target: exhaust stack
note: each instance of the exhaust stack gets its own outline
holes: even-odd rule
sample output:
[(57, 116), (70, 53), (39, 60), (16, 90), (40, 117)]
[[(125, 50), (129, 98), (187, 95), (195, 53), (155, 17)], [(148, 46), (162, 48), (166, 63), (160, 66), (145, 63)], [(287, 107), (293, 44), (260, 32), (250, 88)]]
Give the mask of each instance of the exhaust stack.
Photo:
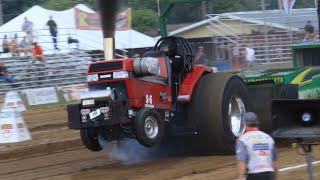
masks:
[(115, 30), (116, 20), (117, 4), (117, 0), (98, 0), (98, 6), (101, 18), (101, 23), (103, 32), (104, 42), (104, 55), (106, 60), (110, 60), (115, 58)]

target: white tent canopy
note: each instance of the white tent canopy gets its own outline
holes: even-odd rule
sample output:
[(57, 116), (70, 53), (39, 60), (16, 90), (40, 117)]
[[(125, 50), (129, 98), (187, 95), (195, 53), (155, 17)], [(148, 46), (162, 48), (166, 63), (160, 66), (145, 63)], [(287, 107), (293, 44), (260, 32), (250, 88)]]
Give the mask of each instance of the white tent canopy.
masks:
[[(84, 5), (80, 4), (71, 9), (63, 11), (56, 11), (45, 9), (39, 6), (34, 6), (22, 14), (8, 22), (0, 27), (0, 32), (2, 36), (6, 34), (9, 38), (13, 38), (14, 34), (17, 33), (19, 37), (19, 41), (24, 35), (25, 37), (25, 32), (21, 32), (25, 16), (32, 22), (33, 22), (33, 26), (35, 39), (44, 49), (53, 49), (52, 39), (49, 32), (48, 28), (46, 24), (51, 14), (58, 26), (58, 45), (60, 49), (64, 49), (71, 46), (67, 44), (67, 38), (70, 36), (76, 38), (80, 41), (79, 46), (80, 49), (91, 50), (103, 50), (103, 38), (102, 31), (90, 30), (80, 30), (76, 29), (75, 18), (75, 8), (79, 9), (86, 12), (95, 12)], [(116, 49), (128, 49), (137, 48), (152, 47), (155, 43), (154, 39), (151, 37), (131, 29), (132, 30), (120, 31), (116, 31), (115, 36), (115, 43)]]

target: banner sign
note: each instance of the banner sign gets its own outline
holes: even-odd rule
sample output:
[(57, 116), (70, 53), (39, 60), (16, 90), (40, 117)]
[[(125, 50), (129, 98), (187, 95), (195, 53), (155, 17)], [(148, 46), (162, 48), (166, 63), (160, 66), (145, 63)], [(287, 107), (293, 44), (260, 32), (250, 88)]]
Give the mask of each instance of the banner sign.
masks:
[(0, 143), (12, 143), (24, 141), (31, 140), (31, 136), (29, 131), (19, 111), (18, 111), (13, 108), (5, 108), (0, 111)]
[(17, 93), (19, 92), (14, 91), (10, 91), (6, 93), (5, 96), (4, 104), (4, 108), (16, 108), (17, 110), (17, 111), (21, 112), (26, 111), (25, 105), (24, 104), (19, 94)]
[[(91, 13), (83, 11), (79, 9), (75, 8), (75, 14), (76, 28), (82, 30), (101, 30), (101, 22), (99, 13)], [(116, 22), (117, 22), (116, 26), (116, 30), (120, 31), (124, 30), (128, 30), (131, 29), (131, 8), (129, 8), (121, 12), (117, 15), (117, 19)]]
[(74, 85), (58, 87), (58, 91), (59, 89), (63, 94), (63, 98), (64, 96), (65, 101), (76, 100), (80, 100), (81, 94), (87, 90), (87, 85), (83, 84), (77, 84), (79, 85)]
[(41, 88), (33, 89), (29, 89), (25, 91), (27, 98), (29, 106), (30, 105), (37, 105), (44, 104), (55, 103), (59, 102), (58, 99), (56, 91), (54, 87), (49, 87), (47, 88)]
[(98, 13), (90, 13), (82, 11), (79, 9), (75, 8), (75, 12), (76, 26), (77, 29), (86, 30), (101, 30), (100, 17)]
[(128, 9), (121, 12), (117, 15), (117, 17), (116, 30), (120, 31), (127, 30), (131, 29), (132, 20), (131, 17), (132, 19), (131, 12), (131, 8), (128, 8)]
[(282, 5), (289, 18), (291, 18), (291, 12), (296, 0), (282, 0)]

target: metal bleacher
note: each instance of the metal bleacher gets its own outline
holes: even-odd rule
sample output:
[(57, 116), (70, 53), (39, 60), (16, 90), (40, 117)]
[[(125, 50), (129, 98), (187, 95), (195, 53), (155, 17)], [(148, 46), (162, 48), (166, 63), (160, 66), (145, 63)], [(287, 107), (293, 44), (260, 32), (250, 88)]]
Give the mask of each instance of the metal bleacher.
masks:
[(72, 57), (59, 54), (54, 56), (47, 57), (46, 61), (43, 63), (36, 60), (22, 60), (11, 58), (2, 59), (9, 72), (10, 77), (16, 81), (16, 83), (1, 82), (0, 90), (0, 94), (3, 94), (12, 89), (17, 90), (45, 87), (54, 87), (75, 84), (84, 83), (86, 80), (85, 73), (88, 65), (91, 61), (91, 56), (74, 56)]
[[(64, 50), (54, 50), (47, 48), (49, 46), (42, 46), (48, 43), (52, 44), (52, 42), (45, 42), (39, 35), (35, 39), (42, 47), (46, 58), (44, 62), (30, 58), (31, 54), (25, 55), (21, 53), (17, 57), (10, 53), (0, 53), (0, 61), (3, 61), (8, 70), (10, 78), (14, 79), (17, 83), (10, 83), (0, 80), (0, 96), (11, 90), (18, 90), (46, 87), (56, 87), (77, 84), (81, 84), (86, 82), (86, 77), (85, 73), (89, 63), (93, 61), (98, 61), (103, 59), (103, 54), (90, 54), (89, 55), (88, 51), (72, 47), (67, 47), (59, 44), (59, 48)], [(83, 43), (81, 47), (86, 46)], [(95, 59), (91, 58), (94, 55)]]
[[(286, 64), (291, 62), (292, 58), (291, 46), (294, 44), (298, 44), (305, 43), (305, 37), (304, 26), (309, 19), (314, 25), (315, 34), (318, 34), (319, 27), (318, 26), (317, 12), (315, 8), (310, 8), (306, 9), (294, 9), (290, 20), (283, 10), (270, 10), (260, 11), (238, 12), (218, 14), (207, 14), (210, 24), (206, 27), (216, 35), (217, 39), (223, 39), (222, 43), (218, 44), (218, 51), (220, 48), (222, 52), (226, 51), (230, 54), (229, 58), (232, 62), (232, 64), (236, 64), (243, 65), (245, 47), (250, 44), (254, 48), (256, 56), (256, 66), (263, 66), (273, 64)], [(319, 38), (315, 38), (314, 40), (306, 42), (309, 43), (319, 43)], [(218, 52), (218, 54), (224, 54), (219, 52)]]

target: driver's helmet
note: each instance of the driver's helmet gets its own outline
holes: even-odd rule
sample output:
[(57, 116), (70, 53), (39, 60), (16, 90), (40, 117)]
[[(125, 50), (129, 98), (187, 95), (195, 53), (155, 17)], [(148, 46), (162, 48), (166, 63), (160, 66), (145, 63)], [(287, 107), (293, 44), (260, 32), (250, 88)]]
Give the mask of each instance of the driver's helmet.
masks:
[(176, 55), (177, 49), (176, 43), (174, 39), (165, 39), (163, 40), (162, 40), (159, 46), (160, 46), (160, 50), (164, 51), (165, 52), (167, 56), (171, 57)]

